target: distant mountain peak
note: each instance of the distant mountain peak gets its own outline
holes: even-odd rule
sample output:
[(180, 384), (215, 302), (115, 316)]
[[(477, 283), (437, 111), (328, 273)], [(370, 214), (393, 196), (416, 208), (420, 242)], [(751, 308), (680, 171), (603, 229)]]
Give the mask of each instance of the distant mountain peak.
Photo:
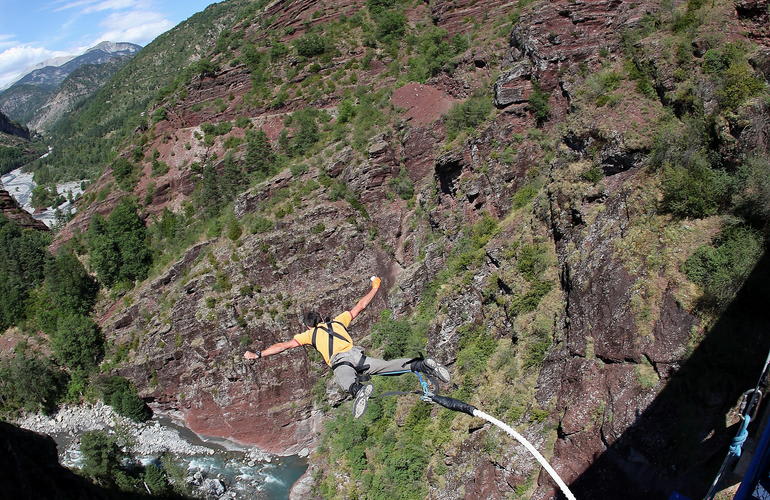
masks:
[(98, 50), (109, 53), (121, 52), (126, 51), (136, 52), (142, 48), (142, 46), (127, 42), (120, 42), (102, 41), (95, 46), (88, 49), (85, 53), (86, 53)]

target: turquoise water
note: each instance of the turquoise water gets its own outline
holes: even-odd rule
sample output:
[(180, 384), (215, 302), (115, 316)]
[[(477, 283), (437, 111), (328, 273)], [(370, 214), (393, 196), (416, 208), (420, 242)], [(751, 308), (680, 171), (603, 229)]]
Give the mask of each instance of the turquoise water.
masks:
[(239, 498), (272, 499), (287, 499), (292, 486), (296, 480), (300, 478), (307, 468), (307, 462), (295, 456), (274, 458), (270, 463), (258, 463), (253, 466), (249, 466), (242, 453), (234, 452), (221, 452), (211, 456), (178, 457), (181, 464), (185, 465), (190, 471), (202, 471), (207, 478), (218, 478), (224, 482), (229, 491), (237, 492)]
[[(214, 451), (212, 455), (173, 455), (176, 462), (188, 471), (186, 476), (193, 476), (196, 471), (202, 472), (204, 479), (220, 479), (229, 491), (235, 491), (238, 499), (276, 500), (288, 498), (292, 485), (303, 475), (307, 468), (307, 461), (295, 455), (286, 457), (270, 456), (270, 462), (254, 461), (247, 454), (249, 448), (221, 439), (198, 436), (190, 430), (163, 417), (156, 418), (163, 426), (175, 429), (184, 440), (193, 445), (205, 447)], [(63, 465), (78, 467), (82, 466), (82, 456), (77, 449), (61, 456)], [(66, 450), (76, 436), (69, 434), (59, 434), (53, 436), (61, 450)], [(142, 464), (157, 463), (159, 456), (135, 456)]]
[(216, 454), (208, 455), (176, 456), (177, 460), (190, 471), (190, 476), (195, 471), (200, 471), (208, 478), (217, 478), (223, 481), (229, 491), (236, 491), (239, 498), (272, 500), (287, 499), (292, 486), (307, 470), (307, 461), (297, 456), (280, 457), (272, 456), (270, 462), (252, 462), (246, 455), (248, 449), (226, 440), (197, 435), (187, 428), (179, 425), (163, 417), (156, 419), (164, 426), (174, 428), (185, 441), (198, 446), (202, 446), (215, 450)]

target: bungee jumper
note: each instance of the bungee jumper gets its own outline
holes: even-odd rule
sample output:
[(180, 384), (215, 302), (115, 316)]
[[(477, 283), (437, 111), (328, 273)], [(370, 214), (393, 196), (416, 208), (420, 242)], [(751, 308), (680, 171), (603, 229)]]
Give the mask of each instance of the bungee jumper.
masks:
[(355, 346), (353, 340), (348, 331), (348, 326), (370, 303), (380, 288), (381, 278), (371, 277), (372, 288), (353, 308), (338, 315), (331, 320), (324, 321), (318, 311), (310, 311), (303, 314), (303, 322), (308, 329), (294, 336), (292, 340), (276, 343), (260, 351), (245, 351), (244, 359), (254, 360), (305, 345), (311, 345), (320, 353), (324, 360), (333, 370), (336, 382), (344, 391), (348, 392), (354, 397), (353, 410), (354, 419), (364, 415), (368, 400), (373, 392), (373, 385), (364, 383), (373, 375), (398, 375), (412, 372), (425, 374), (432, 380), (438, 380), (447, 384), (450, 380), (449, 371), (434, 359), (421, 357), (386, 360), (366, 356), (361, 346)]
[(254, 360), (305, 345), (312, 345), (321, 355), (334, 372), (335, 380), (340, 387), (354, 396), (353, 411), (354, 418), (359, 418), (364, 414), (368, 400), (373, 394), (373, 385), (362, 383), (369, 380), (371, 375), (395, 375), (414, 373), (420, 381), (421, 391), (383, 393), (381, 396), (409, 394), (418, 394), (423, 401), (435, 403), (450, 410), (465, 413), (471, 416), (483, 419), (501, 429), (522, 444), (548, 473), (568, 500), (576, 499), (562, 479), (533, 445), (514, 429), (472, 405), (451, 397), (434, 394), (428, 382), (436, 389), (438, 381), (446, 383), (450, 381), (449, 370), (434, 359), (421, 357), (384, 360), (366, 356), (361, 347), (355, 345), (347, 329), (350, 324), (370, 303), (380, 288), (381, 278), (371, 277), (372, 289), (349, 311), (345, 311), (331, 320), (323, 321), (319, 313), (314, 310), (303, 314), (303, 321), (308, 329), (294, 336), (292, 340), (276, 343), (260, 351), (245, 351), (244, 359)]

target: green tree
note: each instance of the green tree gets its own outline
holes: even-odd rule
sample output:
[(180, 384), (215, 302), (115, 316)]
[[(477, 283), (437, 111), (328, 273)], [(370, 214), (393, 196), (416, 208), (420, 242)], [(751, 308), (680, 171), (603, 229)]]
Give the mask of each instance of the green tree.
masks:
[(104, 338), (101, 331), (94, 321), (89, 317), (70, 313), (58, 317), (56, 333), (51, 340), (51, 347), (57, 360), (69, 368), (75, 370), (90, 372), (97, 366), (104, 353)]
[(32, 206), (37, 209), (44, 209), (53, 206), (57, 197), (57, 191), (55, 186), (48, 186), (41, 184), (39, 184), (32, 189)]
[(292, 117), (292, 124), (296, 130), (295, 135), (290, 144), (290, 151), (292, 155), (304, 155), (320, 138), (318, 126), (316, 122), (317, 110), (306, 109), (295, 113)]
[(111, 237), (107, 223), (98, 213), (92, 218), (87, 235), (87, 242), (89, 250), (89, 261), (91, 269), (95, 272), (99, 280), (107, 286), (112, 286), (116, 281), (118, 277), (121, 264), (120, 253), (115, 241)]
[(136, 182), (136, 168), (134, 164), (127, 159), (119, 156), (111, 165), (112, 171), (116, 181), (122, 189), (128, 191), (132, 190)]
[(95, 387), (100, 392), (105, 403), (111, 406), (119, 414), (127, 417), (139, 422), (145, 421), (151, 417), (151, 412), (144, 402), (138, 395), (136, 389), (128, 379), (118, 376), (112, 376), (108, 377), (102, 377), (95, 382)]
[(151, 256), (147, 242), (147, 231), (143, 220), (139, 217), (136, 204), (133, 199), (125, 198), (115, 207), (108, 220), (108, 232), (119, 247), (121, 265), (119, 272), (119, 278), (126, 281), (143, 280), (147, 275), (151, 262)]
[(49, 260), (45, 268), (45, 286), (47, 294), (58, 310), (85, 315), (89, 314), (95, 302), (99, 287), (95, 280), (90, 276), (75, 255), (69, 252), (62, 252), (53, 259)]
[(203, 167), (201, 175), (196, 187), (196, 191), (194, 197), (197, 207), (203, 209), (209, 218), (215, 216), (223, 203), (223, 193), (221, 192), (220, 179), (214, 166), (207, 164)]
[(153, 496), (164, 496), (172, 493), (172, 490), (168, 480), (166, 474), (162, 468), (154, 464), (150, 464), (144, 468), (143, 480), (151, 492)]
[(263, 174), (269, 174), (276, 160), (274, 152), (267, 136), (263, 130), (259, 129), (255, 131), (247, 131), (246, 163), (248, 171)]
[(80, 448), (83, 458), (82, 472), (103, 484), (113, 484), (116, 473), (120, 468), (124, 455), (117, 443), (115, 438), (102, 431), (92, 431), (82, 434), (80, 441)]
[(67, 384), (67, 375), (47, 359), (22, 352), (18, 352), (12, 357), (0, 359), (0, 414), (12, 416), (20, 410), (35, 412), (40, 411), (49, 414), (55, 410)]
[(0, 331), (23, 320), (27, 317), (27, 311), (26, 302), (30, 295), (30, 291), (42, 282), (45, 272), (45, 265), (50, 256), (46, 251), (46, 247), (50, 240), (48, 235), (38, 230), (23, 229), (0, 213)]
[(314, 33), (310, 33), (299, 38), (294, 41), (294, 45), (297, 51), (298, 55), (305, 57), (311, 57), (320, 55), (327, 51), (328, 41), (323, 37)]

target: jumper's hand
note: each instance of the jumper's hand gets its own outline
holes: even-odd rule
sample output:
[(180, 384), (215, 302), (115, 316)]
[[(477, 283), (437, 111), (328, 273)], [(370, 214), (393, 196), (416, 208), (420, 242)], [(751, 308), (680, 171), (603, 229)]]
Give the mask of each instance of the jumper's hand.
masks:
[(259, 351), (254, 352), (248, 351), (247, 350), (244, 354), (244, 358), (248, 360), (255, 360), (259, 358), (261, 358), (261, 352)]
[(381, 278), (374, 276), (373, 275), (370, 279), (372, 283), (372, 288), (377, 289), (380, 287), (381, 283)]

